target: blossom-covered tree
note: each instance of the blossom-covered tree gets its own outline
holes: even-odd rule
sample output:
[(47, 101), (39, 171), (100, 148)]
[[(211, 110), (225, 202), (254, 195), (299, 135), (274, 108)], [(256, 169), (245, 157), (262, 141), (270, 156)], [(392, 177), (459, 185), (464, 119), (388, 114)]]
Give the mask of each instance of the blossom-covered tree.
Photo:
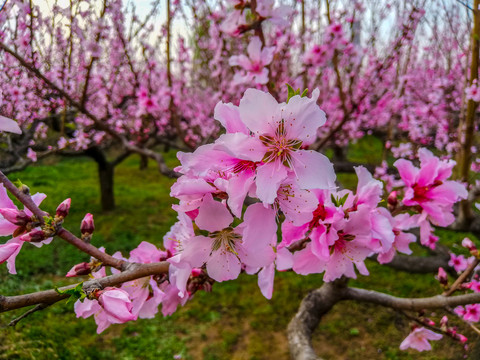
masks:
[[(299, 275), (321, 274), (323, 285), (306, 296), (288, 328), (290, 351), (294, 359), (317, 359), (310, 339), (321, 318), (337, 303), (345, 300), (365, 302), (398, 310), (415, 325), (399, 347), (423, 351), (431, 348), (430, 342), (449, 337), (464, 345), (468, 339), (448, 320), (455, 316), (479, 332), (474, 323), (480, 321), (480, 288), (477, 274), (480, 257), (476, 243), (467, 237), (461, 244), (471, 256), (451, 254), (437, 261), (411, 256), (413, 242), (434, 250), (442, 240), (434, 230), (454, 224), (459, 203), (471, 213), (476, 194), (471, 175), (477, 171), (472, 155), (476, 120), (478, 70), (479, 0), (472, 7), (474, 26), (447, 7), (432, 3), (394, 1), (381, 10), (369, 1), (333, 1), (311, 2), (303, 0), (294, 8), (273, 0), (185, 1), (166, 2), (166, 24), (157, 29), (150, 15), (142, 22), (133, 14), (127, 18), (121, 1), (104, 1), (100, 8), (87, 0), (43, 14), (29, 1), (9, 1), (1, 17), (2, 113), (17, 121), (0, 116), (0, 129), (5, 152), (13, 156), (11, 166), (26, 156), (32, 161), (51, 153), (88, 154), (105, 158), (106, 151), (118, 150), (117, 158), (106, 165), (113, 175), (113, 166), (133, 152), (156, 160), (161, 172), (179, 177), (170, 190), (178, 220), (164, 237), (163, 249), (144, 241), (128, 255), (118, 252), (111, 255), (89, 243), (95, 232), (93, 216), (87, 213), (81, 224), (79, 237), (62, 226), (72, 203), (67, 198), (52, 215), (39, 207), (46, 194), (31, 195), (26, 185), (16, 186), (0, 171), (0, 236), (8, 237), (0, 247), (0, 263), (6, 263), (9, 273), (16, 274), (15, 259), (26, 243), (41, 246), (66, 241), (91, 258), (72, 266), (66, 277), (89, 276), (89, 280), (69, 286), (30, 294), (0, 297), (0, 312), (34, 305), (27, 315), (67, 298), (74, 299), (76, 317), (94, 317), (99, 334), (113, 324), (154, 317), (160, 309), (166, 317), (192, 300), (197, 291), (210, 291), (214, 283), (235, 280), (241, 273), (257, 277), (259, 290), (268, 300), (274, 296), (275, 271), (289, 271)], [(369, 273), (367, 258), (398, 269), (436, 274), (439, 285), (438, 295), (425, 298), (400, 298), (377, 291), (350, 287), (349, 280)], [(385, 144), (384, 163), (374, 174), (365, 166), (350, 163), (358, 181), (355, 191), (343, 188), (336, 177), (344, 148), (366, 134), (373, 134)], [(172, 56), (172, 17), (195, 18), (191, 45), (179, 36), (177, 56)], [(172, 171), (165, 166), (158, 145), (177, 148), (180, 165)], [(455, 154), (460, 150), (461, 180), (454, 180)], [(377, 36), (384, 26), (390, 26), (391, 36)], [(445, 22), (431, 22), (431, 16), (445, 14)], [(331, 147), (334, 161), (318, 151)], [(452, 35), (451, 27), (471, 30)], [(441, 44), (435, 39), (440, 33), (446, 36)], [(472, 39), (472, 51), (468, 49), (468, 33)], [(25, 208), (16, 206), (11, 196)]]

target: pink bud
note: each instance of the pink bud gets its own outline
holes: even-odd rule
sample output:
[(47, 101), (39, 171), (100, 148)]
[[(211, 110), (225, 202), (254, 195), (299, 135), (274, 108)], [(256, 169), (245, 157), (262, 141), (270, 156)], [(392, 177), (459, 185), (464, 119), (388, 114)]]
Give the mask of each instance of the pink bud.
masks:
[(466, 343), (468, 340), (468, 338), (461, 334), (458, 334), (456, 335), (458, 339), (461, 343)]
[(66, 277), (74, 277), (78, 276), (87, 275), (91, 273), (91, 267), (89, 263), (83, 262), (84, 263), (80, 263), (72, 267), (66, 275)]
[(31, 219), (23, 210), (19, 210), (11, 208), (2, 208), (4, 209), (0, 209), (0, 213), (6, 220), (15, 225), (19, 226), (23, 226), (27, 224)]
[(397, 192), (398, 191), (392, 191), (389, 195), (387, 199), (388, 205), (394, 208), (396, 207), (398, 203)]
[(59, 217), (65, 218), (68, 215), (71, 203), (71, 199), (69, 198), (65, 200), (57, 207), (56, 211), (56, 215)]
[(93, 233), (95, 228), (94, 225), (93, 215), (89, 213), (87, 213), (81, 223), (81, 225), (80, 229), (82, 234), (91, 234)]
[(193, 268), (191, 272), (191, 274), (193, 277), (197, 277), (201, 275), (203, 271), (201, 270), (203, 269), (197, 268)]
[(473, 251), (477, 250), (477, 249), (474, 243), (468, 238), (464, 238), (461, 243), (463, 247), (467, 248), (469, 251)]
[(40, 229), (35, 229), (19, 237), (19, 240), (26, 242), (38, 242), (42, 241), (46, 239), (46, 235), (44, 231)]
[(443, 326), (447, 326), (448, 322), (448, 318), (447, 316), (443, 316), (441, 320), (440, 321), (440, 325)]
[(447, 285), (448, 283), (448, 279), (447, 274), (443, 268), (441, 267), (439, 267), (438, 271), (437, 280), (443, 285)]
[(99, 304), (103, 307), (110, 321), (114, 323), (122, 323), (136, 319), (136, 316), (133, 315), (131, 311), (133, 306), (131, 301), (129, 298), (128, 293), (123, 290), (116, 288), (108, 287), (103, 290), (97, 293), (98, 297)]

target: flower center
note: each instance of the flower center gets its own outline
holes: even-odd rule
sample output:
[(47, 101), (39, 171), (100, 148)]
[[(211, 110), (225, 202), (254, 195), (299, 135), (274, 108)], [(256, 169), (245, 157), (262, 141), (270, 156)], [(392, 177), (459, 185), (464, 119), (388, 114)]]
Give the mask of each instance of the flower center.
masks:
[(295, 139), (288, 139), (285, 127), (284, 120), (282, 120), (279, 125), (276, 131), (274, 136), (261, 136), (259, 138), (262, 142), (268, 149), (263, 160), (266, 163), (279, 160), (281, 162), (286, 166), (291, 166), (291, 156), (292, 152), (297, 150), (302, 146), (302, 141)]
[(209, 237), (214, 239), (212, 246), (212, 252), (218, 250), (222, 248), (235, 254), (237, 254), (235, 247), (235, 242), (241, 238), (241, 236), (233, 232), (233, 228), (229, 227), (222, 230), (210, 233)]
[(310, 222), (309, 225), (309, 229), (311, 230), (315, 227), (319, 225), (320, 220), (324, 221), (325, 220), (327, 216), (327, 212), (323, 204), (319, 204), (317, 208), (313, 213), (313, 218)]

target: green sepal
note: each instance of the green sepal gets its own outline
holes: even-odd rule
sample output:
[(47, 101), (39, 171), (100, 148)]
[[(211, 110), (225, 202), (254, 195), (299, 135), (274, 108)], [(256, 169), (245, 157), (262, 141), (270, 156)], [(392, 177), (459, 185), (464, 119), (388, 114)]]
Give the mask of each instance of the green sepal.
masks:
[(290, 98), (296, 95), (296, 93), (292, 86), (287, 83), (286, 85), (287, 87), (288, 94), (287, 99), (287, 103), (289, 102)]
[(336, 207), (343, 206), (345, 203), (347, 199), (349, 194), (347, 193), (341, 198), (335, 198), (332, 193), (331, 196), (331, 200)]
[(83, 282), (82, 282), (78, 284), (73, 288), (64, 290), (60, 290), (59, 288), (55, 288), (55, 291), (60, 294), (63, 295), (65, 294), (70, 295), (69, 299), (67, 300), (67, 304), (73, 303), (77, 300), (83, 301), (87, 296), (83, 290)]
[(16, 187), (20, 189), (23, 185), (24, 185), (20, 179), (17, 179), (17, 180), (13, 182)]
[(45, 226), (49, 227), (53, 227), (54, 223), (54, 218), (53, 218), (50, 216), (44, 216), (43, 218), (45, 225)]
[(287, 102), (288, 103), (290, 99), (294, 96), (298, 95), (302, 97), (304, 97), (308, 95), (308, 89), (303, 90), (303, 92), (302, 93), (300, 88), (299, 88), (295, 90), (294, 89), (289, 83), (286, 84), (288, 93)]

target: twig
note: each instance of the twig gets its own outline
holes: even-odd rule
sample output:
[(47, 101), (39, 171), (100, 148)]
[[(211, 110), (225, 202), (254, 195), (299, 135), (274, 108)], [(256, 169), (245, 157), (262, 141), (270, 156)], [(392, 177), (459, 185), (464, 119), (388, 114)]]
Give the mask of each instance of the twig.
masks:
[(35, 306), (35, 307), (29, 310), (20, 316), (16, 318), (15, 318), (7, 325), (12, 327), (16, 326), (17, 323), (31, 314), (37, 311), (42, 310), (51, 305), (49, 304), (44, 304), (42, 303)]
[(458, 288), (468, 277), (473, 271), (480, 261), (477, 257), (467, 268), (457, 279), (452, 285), (443, 295), (446, 296), (451, 296)]

